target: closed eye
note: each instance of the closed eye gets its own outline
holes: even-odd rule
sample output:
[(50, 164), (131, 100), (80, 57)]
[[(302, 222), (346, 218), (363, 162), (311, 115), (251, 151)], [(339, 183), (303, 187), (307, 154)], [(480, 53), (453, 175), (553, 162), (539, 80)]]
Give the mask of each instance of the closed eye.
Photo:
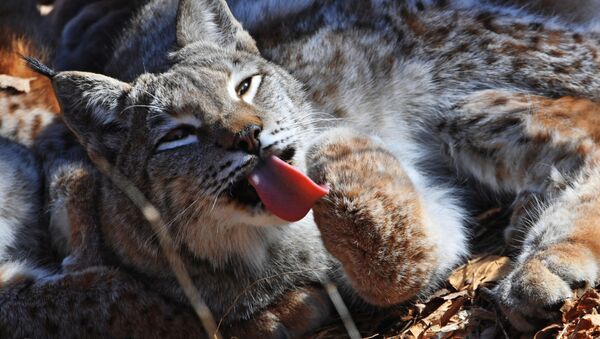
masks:
[(190, 125), (182, 125), (170, 131), (160, 140), (155, 152), (160, 152), (181, 147), (199, 142), (197, 137), (196, 128)]

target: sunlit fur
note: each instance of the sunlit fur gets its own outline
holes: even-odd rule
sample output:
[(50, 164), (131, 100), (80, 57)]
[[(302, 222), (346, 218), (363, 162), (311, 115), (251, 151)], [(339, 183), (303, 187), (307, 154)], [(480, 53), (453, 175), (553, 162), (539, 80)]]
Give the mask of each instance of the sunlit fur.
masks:
[[(116, 337), (129, 327), (115, 320), (125, 317), (142, 323), (140, 336), (189, 320), (192, 313), (160, 250), (156, 235), (138, 210), (110, 181), (96, 172), (90, 162), (105, 159), (128, 177), (158, 208), (195, 284), (226, 333), (260, 337), (301, 336), (332, 318), (331, 304), (324, 298), (320, 282), (333, 279), (352, 307), (387, 307), (428, 295), (469, 252), (470, 202), (480, 194), (515, 196), (515, 212), (506, 238), (520, 250), (514, 270), (495, 290), (498, 303), (515, 326), (531, 331), (530, 318), (549, 318), (548, 308), (572, 295), (572, 288), (595, 284), (599, 278), (598, 209), (598, 161), (596, 120), (600, 85), (597, 58), (600, 48), (594, 33), (559, 18), (546, 18), (515, 7), (499, 7), (474, 1), (299, 1), (287, 7), (283, 1), (230, 2), (234, 13), (249, 30), (245, 31), (221, 0), (156, 0), (144, 6), (119, 38), (102, 75), (82, 72), (60, 72), (51, 79), (62, 107), (64, 123), (43, 132), (36, 145), (49, 186), (51, 217), (65, 233), (67, 257), (60, 273), (27, 285), (19, 278), (0, 290), (0, 323), (23, 329), (18, 335), (36, 337), (53, 330), (60, 336), (71, 330)], [(285, 223), (258, 205), (241, 204), (229, 194), (235, 182), (246, 177), (261, 159), (272, 154), (283, 156), (331, 192), (316, 204), (311, 215), (296, 223)], [(198, 141), (160, 149), (164, 136), (182, 125), (194, 127)], [(260, 150), (249, 152), (234, 141), (247, 126), (260, 126)], [(238, 97), (234, 90), (241, 80), (258, 75), (261, 80), (251, 100)], [(85, 304), (84, 312), (40, 312), (69, 302)], [(150, 303), (153, 317), (141, 317), (134, 311)], [(20, 266), (16, 261), (5, 272), (14, 278)], [(81, 317), (95, 310), (95, 317), (86, 323)], [(190, 333), (202, 331), (190, 320)], [(36, 304), (36, 312), (30, 311), (27, 301)], [(20, 300), (10, 297), (18, 289)]]

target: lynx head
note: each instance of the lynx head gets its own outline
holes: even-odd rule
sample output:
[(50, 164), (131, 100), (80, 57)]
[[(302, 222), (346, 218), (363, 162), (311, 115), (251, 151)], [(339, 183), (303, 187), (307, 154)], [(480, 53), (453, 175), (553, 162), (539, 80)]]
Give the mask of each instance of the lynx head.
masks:
[[(178, 49), (171, 54), (172, 67), (162, 74), (144, 74), (130, 84), (100, 75), (80, 72), (60, 72), (53, 79), (64, 114), (64, 121), (75, 134), (92, 158), (100, 156), (107, 159), (136, 184), (159, 209), (179, 244), (183, 244), (196, 255), (203, 257), (219, 256), (221, 251), (243, 251), (251, 232), (264, 232), (264, 226), (283, 225), (283, 221), (265, 210), (255, 191), (248, 183), (247, 176), (263, 158), (273, 155), (303, 168), (302, 141), (312, 129), (308, 118), (310, 110), (299, 83), (280, 68), (261, 58), (254, 41), (234, 18), (223, 0), (182, 0), (178, 11), (177, 34)], [(122, 206), (114, 210), (115, 215), (126, 209)]]

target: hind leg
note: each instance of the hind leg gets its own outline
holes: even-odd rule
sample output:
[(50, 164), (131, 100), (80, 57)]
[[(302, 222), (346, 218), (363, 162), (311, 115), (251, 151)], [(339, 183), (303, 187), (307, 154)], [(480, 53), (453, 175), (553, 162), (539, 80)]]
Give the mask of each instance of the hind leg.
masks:
[(515, 269), (496, 289), (500, 303), (511, 322), (521, 330), (533, 330), (538, 321), (552, 318), (558, 316), (558, 308), (567, 299), (572, 297), (574, 289), (594, 287), (600, 277), (600, 167), (589, 170), (558, 198), (548, 205), (532, 228), (528, 232), (522, 246), (522, 252), (515, 262)]
[(534, 225), (529, 229), (523, 242), (521, 255), (517, 258), (514, 270), (496, 289), (500, 302), (512, 323), (522, 330), (533, 330), (537, 319), (548, 319), (558, 316), (558, 308), (567, 299), (573, 296), (573, 290), (595, 286), (600, 278), (600, 153), (594, 160), (590, 160), (589, 166), (562, 194), (547, 205)]
[(557, 316), (556, 307), (573, 295), (573, 289), (592, 286), (599, 280), (600, 248), (600, 151), (597, 146), (600, 139), (599, 119), (600, 105), (588, 100), (571, 98), (551, 99), (502, 91), (482, 91), (467, 98), (460, 108), (458, 117), (441, 128), (447, 137), (458, 167), (477, 178), (494, 190), (515, 193), (522, 208), (515, 210), (513, 229), (518, 229), (520, 234), (521, 253), (515, 262), (515, 269), (496, 289), (499, 302), (511, 322), (521, 330), (533, 330), (537, 322)]

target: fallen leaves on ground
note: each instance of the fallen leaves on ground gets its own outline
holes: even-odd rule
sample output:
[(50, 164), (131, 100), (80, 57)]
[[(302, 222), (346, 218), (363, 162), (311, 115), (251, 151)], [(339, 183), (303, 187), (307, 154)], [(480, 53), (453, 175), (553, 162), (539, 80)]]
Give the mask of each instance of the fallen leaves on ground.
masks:
[(417, 303), (414, 307), (422, 312), (417, 312), (412, 325), (397, 335), (390, 338), (451, 338), (462, 337), (477, 332), (495, 333), (496, 323), (496, 313), (476, 305), (478, 297), (479, 287), (485, 287), (500, 280), (508, 274), (510, 266), (510, 258), (492, 255), (475, 258), (457, 269), (449, 276), (448, 283), (453, 290), (443, 290), (442, 294), (438, 293), (424, 303)]
[(550, 325), (541, 330), (535, 335), (534, 339), (556, 338), (591, 339), (600, 337), (600, 294), (595, 290), (588, 290), (580, 297), (574, 301), (567, 301), (561, 309), (562, 315), (561, 321)]
[(468, 289), (471, 291), (475, 291), (481, 285), (488, 283), (495, 282), (508, 275), (511, 268), (510, 259), (505, 257), (491, 255), (489, 256), (479, 257), (471, 260), (466, 264), (455, 270), (450, 276), (448, 280), (451, 285), (457, 290)]

